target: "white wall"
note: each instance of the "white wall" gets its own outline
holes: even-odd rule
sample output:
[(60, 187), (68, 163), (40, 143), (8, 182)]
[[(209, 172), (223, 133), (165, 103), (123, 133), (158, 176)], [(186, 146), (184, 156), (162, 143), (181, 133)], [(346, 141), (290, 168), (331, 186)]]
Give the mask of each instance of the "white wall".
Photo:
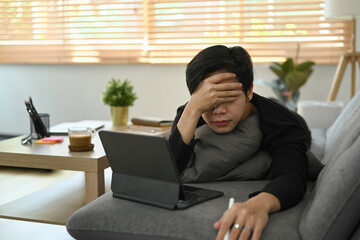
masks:
[[(66, 121), (77, 121), (87, 119), (110, 120), (109, 108), (102, 103), (101, 94), (110, 78), (128, 79), (132, 81), (139, 98), (130, 109), (130, 117), (137, 116), (152, 116), (168, 118), (172, 119), (175, 115), (177, 107), (187, 101), (189, 96), (185, 82), (185, 65), (54, 65), (31, 65), (1, 64), (0, 69), (0, 134), (25, 134), (29, 132), (29, 119), (24, 102), (31, 95), (38, 112), (45, 112), (51, 115), (50, 120), (51, 126)], [(325, 101), (336, 69), (336, 65), (320, 65), (315, 67), (314, 72), (308, 82), (301, 90), (301, 100), (313, 99)], [(255, 77), (268, 81), (276, 77), (269, 70), (267, 65), (255, 65)], [(337, 99), (348, 103), (349, 97), (349, 69), (340, 88)], [(264, 86), (254, 85), (255, 92), (265, 96), (274, 96), (271, 89)], [(359, 85), (359, 81), (357, 81), (357, 90)]]
[(31, 95), (38, 112), (45, 112), (50, 114), (50, 121), (51, 125), (57, 124), (64, 121), (76, 121), (87, 119), (110, 120), (110, 108), (102, 103), (101, 95), (109, 79), (114, 78), (128, 79), (132, 81), (139, 98), (135, 103), (134, 107), (130, 108), (130, 116), (153, 115), (172, 119), (177, 106), (183, 103), (188, 98), (184, 77), (184, 66), (117, 65), (0, 65), (0, 103), (1, 115), (0, 122), (0, 133), (16, 134), (29, 132), (29, 119), (24, 102)]

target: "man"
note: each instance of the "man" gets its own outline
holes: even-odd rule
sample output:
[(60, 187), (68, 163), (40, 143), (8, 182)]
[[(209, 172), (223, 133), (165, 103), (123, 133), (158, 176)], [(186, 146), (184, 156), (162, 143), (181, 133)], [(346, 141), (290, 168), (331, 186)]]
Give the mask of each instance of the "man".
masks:
[(215, 132), (219, 134), (225, 134), (233, 131), (237, 124), (256, 113), (259, 117), (260, 126), (263, 136), (260, 149), (269, 153), (272, 159), (272, 163), (269, 171), (270, 183), (255, 193), (250, 193), (248, 201), (238, 202), (225, 212), (219, 221), (215, 222), (214, 227), (219, 230), (217, 239), (223, 239), (226, 232), (232, 226), (229, 239), (253, 239), (260, 239), (261, 234), (268, 221), (268, 215), (273, 212), (286, 209), (295, 205), (301, 200), (306, 189), (306, 184), (308, 161), (306, 154), (311, 140), (310, 133), (304, 121), (296, 114), (275, 102), (260, 96), (253, 92), (253, 68), (250, 56), (242, 47), (228, 47), (217, 45), (203, 50), (194, 57), (187, 67), (186, 76), (187, 84), (191, 97), (188, 103), (179, 107), (169, 139), (179, 171), (184, 171), (194, 151), (194, 136), (197, 128), (206, 124)]

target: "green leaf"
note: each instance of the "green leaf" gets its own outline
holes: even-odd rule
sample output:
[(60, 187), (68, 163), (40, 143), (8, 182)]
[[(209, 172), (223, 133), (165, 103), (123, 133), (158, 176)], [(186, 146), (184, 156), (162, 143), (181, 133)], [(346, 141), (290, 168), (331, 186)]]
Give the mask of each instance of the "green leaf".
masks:
[(285, 74), (285, 75), (289, 72), (294, 70), (294, 65), (293, 60), (292, 58), (288, 58), (283, 64), (282, 66), (282, 70)]
[(315, 65), (315, 63), (311, 61), (306, 61), (308, 62), (304, 62), (298, 65), (297, 64), (296, 70), (301, 71), (301, 72), (306, 71), (306, 70), (311, 68), (311, 67)]
[(288, 73), (285, 78), (285, 82), (286, 86), (289, 91), (296, 92), (299, 88), (305, 84), (310, 74), (298, 71), (293, 71), (289, 73)]
[(285, 74), (282, 70), (281, 65), (277, 63), (272, 63), (269, 68), (280, 78), (278, 79), (282, 79), (283, 81)]

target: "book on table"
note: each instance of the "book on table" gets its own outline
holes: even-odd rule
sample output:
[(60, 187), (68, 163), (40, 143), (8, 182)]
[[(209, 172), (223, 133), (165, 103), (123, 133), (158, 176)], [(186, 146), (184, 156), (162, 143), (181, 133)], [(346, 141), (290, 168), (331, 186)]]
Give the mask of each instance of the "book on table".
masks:
[(137, 125), (145, 126), (158, 127), (171, 127), (173, 123), (173, 120), (171, 120), (155, 117), (136, 117), (131, 119), (132, 124)]

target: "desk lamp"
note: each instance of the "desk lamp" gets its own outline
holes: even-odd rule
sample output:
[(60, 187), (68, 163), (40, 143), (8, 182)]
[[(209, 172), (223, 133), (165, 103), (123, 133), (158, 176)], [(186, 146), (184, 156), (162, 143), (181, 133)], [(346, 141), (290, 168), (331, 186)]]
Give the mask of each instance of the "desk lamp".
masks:
[(356, 52), (356, 16), (360, 16), (360, 0), (325, 0), (325, 17), (331, 19), (352, 20), (352, 28), (351, 47), (351, 51), (342, 53), (337, 68), (332, 84), (328, 97), (328, 101), (332, 101), (335, 100), (337, 93), (345, 71), (347, 64), (351, 62), (351, 99), (355, 93), (355, 84), (356, 64), (357, 61), (360, 69), (360, 52)]

